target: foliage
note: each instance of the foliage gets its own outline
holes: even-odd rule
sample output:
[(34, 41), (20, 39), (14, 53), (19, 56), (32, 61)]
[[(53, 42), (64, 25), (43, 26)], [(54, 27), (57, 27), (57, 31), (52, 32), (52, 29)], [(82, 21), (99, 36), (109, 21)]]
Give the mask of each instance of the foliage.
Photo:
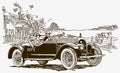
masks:
[[(6, 22), (7, 25), (10, 21), (12, 24), (13, 25), (14, 25), (15, 29), (18, 24), (19, 24), (23, 27), (21, 28), (28, 27), (29, 30), (30, 28), (33, 33), (38, 33), (39, 31), (37, 30), (42, 30), (40, 29), (44, 28), (45, 24), (45, 22), (43, 18), (38, 18), (38, 16), (33, 15), (30, 13), (29, 12), (27, 9), (25, 13), (25, 10), (24, 12), (22, 6), (18, 3), (17, 2), (12, 5), (14, 6), (13, 9), (14, 13), (8, 12), (5, 8), (4, 6), (3, 9), (2, 8), (4, 15), (4, 23), (6, 20), (7, 24)], [(30, 10), (31, 10), (35, 7), (33, 5), (29, 5)], [(5, 15), (6, 12), (6, 10), (9, 15)]]

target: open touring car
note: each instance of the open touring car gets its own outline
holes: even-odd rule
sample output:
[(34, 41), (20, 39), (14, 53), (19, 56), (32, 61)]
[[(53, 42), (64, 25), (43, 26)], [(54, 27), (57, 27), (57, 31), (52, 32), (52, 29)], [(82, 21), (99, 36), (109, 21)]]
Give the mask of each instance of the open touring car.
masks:
[(8, 53), (8, 57), (10, 60), (11, 58), (14, 65), (15, 66), (22, 66), (26, 60), (37, 61), (38, 61), (38, 63), (42, 66), (46, 64), (47, 64), (48, 61), (52, 60), (59, 59), (64, 67), (67, 69), (72, 69), (76, 66), (77, 62), (87, 61), (89, 65), (95, 66), (99, 64), (101, 62), (102, 58), (102, 53), (100, 49), (98, 49), (100, 48), (94, 45), (96, 44), (86, 42), (86, 40), (85, 40), (80, 36), (67, 36), (63, 35), (66, 33), (61, 34), (53, 35), (49, 33), (46, 33), (46, 35), (34, 35), (34, 36), (36, 39), (36, 41), (32, 39), (29, 39), (29, 44), (13, 44)]

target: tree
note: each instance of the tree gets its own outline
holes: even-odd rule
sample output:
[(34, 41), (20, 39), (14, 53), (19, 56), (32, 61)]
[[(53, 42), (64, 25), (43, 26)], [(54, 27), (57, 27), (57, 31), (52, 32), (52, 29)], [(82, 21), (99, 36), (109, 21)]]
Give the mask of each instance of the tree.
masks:
[[(23, 13), (22, 6), (21, 7), (18, 3), (14, 3), (14, 7), (13, 10), (16, 14), (17, 12), (18, 17), (18, 21), (16, 22), (25, 23), (21, 26), (24, 28), (24, 26), (30, 27), (29, 28), (32, 32), (33, 33), (38, 33), (41, 28), (44, 28), (44, 23), (45, 25), (44, 20), (45, 19), (41, 18), (37, 20), (34, 19), (34, 15), (30, 14), (28, 10), (27, 11), (26, 13)], [(30, 10), (33, 10), (31, 9), (35, 7), (33, 5), (29, 5)], [(38, 17), (37, 15), (36, 17)]]

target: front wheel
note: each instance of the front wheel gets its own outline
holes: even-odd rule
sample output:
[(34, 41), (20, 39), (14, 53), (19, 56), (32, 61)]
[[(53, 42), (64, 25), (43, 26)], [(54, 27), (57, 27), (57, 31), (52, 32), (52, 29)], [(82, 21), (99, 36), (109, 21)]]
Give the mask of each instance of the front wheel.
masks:
[(73, 49), (69, 48), (66, 48), (62, 51), (61, 56), (61, 61), (63, 65), (66, 69), (72, 69), (76, 66), (77, 62), (77, 58), (76, 53)]
[(100, 63), (102, 59), (102, 53), (100, 49), (101, 48), (95, 47), (94, 50), (94, 55), (99, 55), (99, 57), (90, 58), (87, 60), (88, 64), (92, 66), (96, 66), (96, 65), (100, 64)]
[(22, 52), (18, 49), (17, 49), (13, 51), (12, 58), (12, 62), (14, 66), (22, 66), (24, 64), (24, 60), (22, 56)]

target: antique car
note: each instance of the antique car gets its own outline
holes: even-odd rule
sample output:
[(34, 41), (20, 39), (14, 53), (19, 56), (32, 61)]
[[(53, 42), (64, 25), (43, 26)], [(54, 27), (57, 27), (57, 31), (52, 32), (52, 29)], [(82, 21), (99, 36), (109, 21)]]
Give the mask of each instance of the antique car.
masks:
[[(64, 67), (67, 69), (74, 69), (75, 65), (76, 67), (77, 62), (87, 61), (89, 65), (94, 66), (98, 65), (101, 62), (102, 58), (102, 53), (100, 49), (93, 43), (86, 42), (82, 36), (81, 37), (81, 33), (79, 36), (67, 35), (64, 34), (66, 33), (61, 34), (53, 35), (49, 33), (44, 34), (46, 35), (34, 35), (30, 37), (28, 43), (30, 44), (13, 44), (8, 53), (8, 57), (10, 60), (11, 58), (14, 65), (15, 66), (22, 66), (26, 60), (36, 61), (42, 66), (46, 65), (48, 61), (52, 60), (59, 59)], [(34, 39), (30, 39), (31, 37), (35, 37)], [(36, 42), (35, 40), (36, 38)], [(34, 42), (36, 43), (33, 43)]]

